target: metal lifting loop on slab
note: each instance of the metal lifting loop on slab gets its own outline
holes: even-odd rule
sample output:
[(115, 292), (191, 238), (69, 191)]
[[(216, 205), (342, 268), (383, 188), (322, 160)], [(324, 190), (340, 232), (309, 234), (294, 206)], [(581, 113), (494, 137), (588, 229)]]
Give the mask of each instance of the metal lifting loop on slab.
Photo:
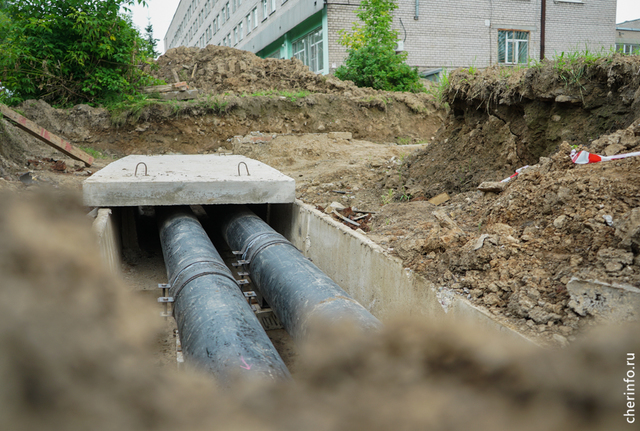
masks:
[(247, 164), (244, 162), (240, 162), (238, 165), (238, 176), (241, 176), (240, 165), (244, 164), (244, 167), (245, 165), (247, 175), (250, 176), (250, 175)]
[(148, 176), (147, 166), (145, 162), (140, 162), (135, 166), (134, 176), (137, 176), (138, 168), (140, 165), (144, 165), (144, 176)]
[(198, 220), (188, 207), (159, 207), (157, 211), (161, 245), (169, 281), (169, 296), (173, 301), (173, 312), (180, 334), (185, 362), (204, 369), (213, 374), (221, 385), (228, 386), (237, 378), (248, 379), (289, 380), (291, 376), (229, 269), (225, 264)]

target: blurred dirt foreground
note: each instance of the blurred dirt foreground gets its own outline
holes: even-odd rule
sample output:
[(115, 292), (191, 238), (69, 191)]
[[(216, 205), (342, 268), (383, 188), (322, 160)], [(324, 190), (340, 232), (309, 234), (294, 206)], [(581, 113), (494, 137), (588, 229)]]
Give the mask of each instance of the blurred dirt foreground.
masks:
[(239, 430), (463, 430), (611, 430), (626, 427), (626, 383), (628, 354), (640, 352), (637, 324), (599, 329), (561, 351), (541, 350), (452, 323), (402, 319), (388, 323), (379, 335), (362, 337), (344, 327), (340, 333), (325, 333), (303, 349), (295, 383), (242, 386), (223, 391), (192, 371), (179, 373), (152, 366), (152, 348), (158, 328), (153, 324), (159, 320), (102, 265), (90, 225), (77, 197), (53, 192), (16, 194), (4, 192), (0, 196), (0, 270), (3, 296), (0, 307), (0, 429), (11, 430)]

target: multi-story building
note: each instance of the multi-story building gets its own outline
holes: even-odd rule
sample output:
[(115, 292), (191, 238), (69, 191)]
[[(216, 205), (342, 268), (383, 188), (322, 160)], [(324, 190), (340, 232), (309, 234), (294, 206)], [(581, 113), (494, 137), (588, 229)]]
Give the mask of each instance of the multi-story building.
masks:
[[(567, 51), (611, 49), (615, 43), (616, 0), (454, 0), (442, 1), (398, 0), (398, 8), (394, 13), (394, 28), (398, 30), (405, 49), (408, 53), (408, 64), (422, 69), (468, 67), (483, 67), (493, 64), (517, 64)], [(344, 61), (345, 49), (339, 43), (339, 30), (350, 28), (357, 19), (355, 12), (361, 0), (181, 0), (165, 38), (165, 47), (220, 45), (230, 46), (253, 52), (262, 57), (299, 58), (313, 71), (320, 73), (330, 73)]]
[(616, 34), (615, 38), (617, 51), (627, 54), (633, 54), (637, 55), (640, 54), (640, 19), (628, 21), (620, 23), (616, 25)]

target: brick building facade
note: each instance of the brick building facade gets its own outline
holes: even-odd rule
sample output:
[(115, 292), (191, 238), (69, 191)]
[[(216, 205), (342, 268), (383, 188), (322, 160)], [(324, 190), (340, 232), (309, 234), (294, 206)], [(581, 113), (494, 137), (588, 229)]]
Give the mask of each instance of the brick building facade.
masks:
[[(610, 49), (615, 43), (616, 0), (450, 0), (446, 1), (398, 0), (398, 8), (394, 14), (394, 28), (398, 30), (408, 56), (408, 64), (422, 69), (468, 67), (485, 67), (495, 63), (510, 64), (525, 63), (530, 59), (540, 59), (542, 35), (544, 27), (544, 52), (547, 58), (565, 51)], [(360, 0), (181, 0), (165, 38), (165, 47), (223, 45), (251, 51), (263, 57), (291, 58), (298, 57), (314, 71), (321, 73), (329, 73), (343, 62), (346, 50), (338, 43), (339, 29), (351, 29)]]
[(640, 54), (640, 19), (627, 21), (617, 24), (616, 29), (616, 50), (626, 54), (633, 54), (637, 55)]

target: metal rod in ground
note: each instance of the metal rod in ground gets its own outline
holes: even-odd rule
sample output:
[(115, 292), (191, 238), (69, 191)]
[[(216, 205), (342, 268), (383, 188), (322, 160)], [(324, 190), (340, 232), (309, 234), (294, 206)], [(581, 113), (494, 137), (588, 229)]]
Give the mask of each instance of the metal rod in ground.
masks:
[(169, 295), (174, 298), (173, 308), (180, 335), (185, 363), (195, 365), (212, 373), (222, 385), (228, 385), (237, 378), (291, 379), (289, 372), (255, 315), (232, 275), (199, 222), (190, 209), (182, 207), (157, 208), (161, 243), (170, 286)]
[(297, 250), (292, 244), (244, 206), (230, 206), (208, 207), (207, 212), (215, 219), (221, 230), (223, 237), (232, 249), (242, 252), (242, 260), (246, 261), (252, 281), (274, 311), (289, 334), (298, 342), (302, 341), (308, 336), (309, 329), (316, 321), (328, 324), (346, 321), (365, 331), (380, 327), (382, 323)]

